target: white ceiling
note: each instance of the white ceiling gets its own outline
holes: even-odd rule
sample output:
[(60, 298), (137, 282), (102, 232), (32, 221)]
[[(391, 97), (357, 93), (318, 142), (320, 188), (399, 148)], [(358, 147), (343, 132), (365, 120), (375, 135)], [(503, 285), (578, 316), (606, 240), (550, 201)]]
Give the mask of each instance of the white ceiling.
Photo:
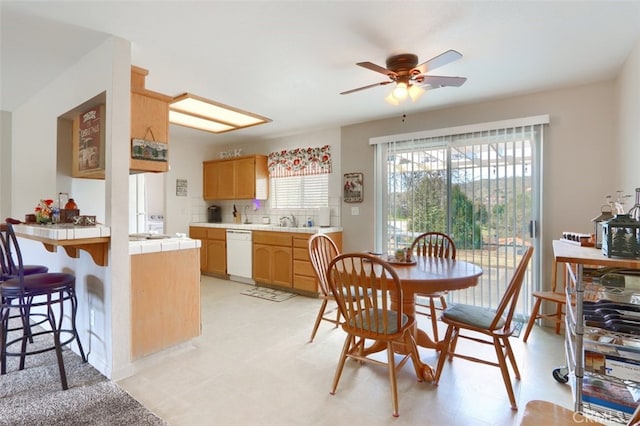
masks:
[[(0, 1), (1, 25), (0, 110), (12, 111), (111, 34), (132, 42), (132, 64), (148, 69), (146, 88), (172, 96), (188, 92), (271, 118), (273, 123), (217, 135), (172, 126), (172, 134), (213, 143), (275, 137), (507, 96), (581, 84), (613, 78), (640, 37), (640, 1), (611, 2), (451, 1), (289, 1), (285, 2), (159, 1)], [(422, 62), (449, 49), (460, 51), (464, 58), (440, 68), (430, 74), (468, 77), (463, 87), (429, 91), (417, 102), (394, 107), (383, 101), (391, 86), (377, 87), (348, 95), (339, 95), (342, 91), (385, 80), (385, 76), (354, 65), (365, 60), (384, 66), (390, 54), (415, 53)]]

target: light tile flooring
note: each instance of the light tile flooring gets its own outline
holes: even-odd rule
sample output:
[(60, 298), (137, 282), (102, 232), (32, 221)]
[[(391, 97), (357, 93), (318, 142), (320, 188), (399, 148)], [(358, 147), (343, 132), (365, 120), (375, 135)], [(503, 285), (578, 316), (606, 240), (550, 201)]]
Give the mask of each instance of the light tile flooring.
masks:
[[(202, 281), (202, 335), (189, 344), (146, 359), (135, 375), (118, 383), (147, 407), (173, 425), (376, 425), (399, 424), (444, 425), (516, 425), (527, 401), (541, 398), (571, 408), (572, 400), (569, 386), (557, 383), (552, 377), (552, 369), (564, 365), (563, 339), (548, 328), (535, 327), (527, 344), (516, 338), (512, 339), (522, 379), (514, 385), (520, 411), (511, 410), (499, 369), (457, 358), (446, 364), (438, 387), (428, 382), (417, 382), (411, 365), (406, 365), (398, 376), (400, 418), (393, 418), (386, 367), (348, 361), (335, 395), (328, 394), (344, 339), (344, 332), (323, 321), (313, 343), (307, 343), (320, 300), (298, 296), (283, 302), (272, 302), (239, 294), (247, 285), (203, 276)], [(437, 359), (436, 351), (420, 348), (422, 360), (435, 366)], [(419, 315), (419, 320), (428, 331), (427, 318)]]

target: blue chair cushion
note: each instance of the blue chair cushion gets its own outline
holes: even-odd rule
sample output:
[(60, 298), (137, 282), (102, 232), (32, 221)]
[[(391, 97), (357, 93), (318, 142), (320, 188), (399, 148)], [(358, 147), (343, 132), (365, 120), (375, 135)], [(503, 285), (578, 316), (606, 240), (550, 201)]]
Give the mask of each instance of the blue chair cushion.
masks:
[[(443, 313), (443, 317), (459, 322), (488, 330), (496, 315), (495, 311), (490, 309), (471, 305), (461, 304), (456, 304), (446, 309)], [(503, 326), (505, 321), (501, 318), (496, 328), (499, 328)]]
[[(378, 318), (377, 324), (370, 324), (366, 321), (367, 317), (363, 315), (358, 316), (349, 320), (348, 325), (352, 327), (361, 328), (381, 334), (394, 334), (398, 333), (397, 322), (397, 318), (398, 312), (390, 310), (388, 311), (388, 326), (386, 331), (382, 321), (383, 309), (377, 309), (377, 317), (373, 315), (375, 314), (373, 307), (369, 311), (369, 318)], [(407, 323), (409, 319), (404, 313), (402, 316), (402, 327)], [(363, 324), (363, 319), (365, 320)]]

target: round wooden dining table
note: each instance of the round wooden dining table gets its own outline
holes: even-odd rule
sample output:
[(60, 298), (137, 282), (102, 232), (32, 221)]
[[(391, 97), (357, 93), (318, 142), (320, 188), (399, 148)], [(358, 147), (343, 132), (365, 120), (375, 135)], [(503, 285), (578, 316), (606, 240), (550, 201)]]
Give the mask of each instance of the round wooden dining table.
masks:
[[(413, 258), (414, 263), (409, 264), (401, 263), (390, 263), (400, 278), (403, 292), (402, 301), (404, 313), (410, 316), (416, 316), (415, 299), (415, 294), (427, 294), (464, 289), (475, 286), (483, 272), (481, 268), (473, 263), (457, 260), (433, 257), (418, 256)], [(418, 345), (427, 348), (440, 349), (441, 342), (434, 342), (425, 331), (417, 328), (414, 336)], [(396, 299), (394, 303), (399, 303)]]
[[(459, 290), (475, 286), (483, 272), (480, 267), (472, 263), (459, 260), (432, 257), (418, 256), (413, 258), (411, 263), (403, 263), (389, 262), (400, 278), (402, 289), (402, 300), (403, 312), (408, 315), (414, 317), (416, 313), (415, 304), (415, 294), (430, 294), (445, 291)], [(418, 327), (416, 322), (414, 338), (418, 346), (440, 350), (444, 341), (434, 342), (427, 333)], [(429, 365), (424, 363), (418, 367), (422, 374), (421, 379), (433, 381), (436, 371)], [(364, 349), (365, 354), (373, 353), (384, 350), (385, 346), (376, 343)], [(403, 343), (394, 343), (394, 351), (401, 353), (407, 353), (407, 349)], [(397, 295), (391, 294), (392, 308), (398, 305)]]

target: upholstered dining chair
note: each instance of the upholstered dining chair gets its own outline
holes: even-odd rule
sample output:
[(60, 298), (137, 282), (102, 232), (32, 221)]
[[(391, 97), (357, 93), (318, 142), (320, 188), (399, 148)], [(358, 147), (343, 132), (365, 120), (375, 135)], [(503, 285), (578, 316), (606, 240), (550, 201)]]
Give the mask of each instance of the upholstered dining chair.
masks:
[(327, 280), (327, 268), (332, 259), (340, 254), (339, 250), (335, 242), (328, 236), (324, 234), (314, 234), (309, 240), (308, 248), (310, 260), (316, 275), (318, 281), (322, 302), (316, 318), (309, 342), (312, 342), (316, 334), (322, 320), (335, 324), (336, 329), (340, 323), (340, 311), (336, 305), (327, 310), (329, 302), (335, 303), (335, 299), (329, 287)]
[[(410, 250), (413, 255), (456, 259), (456, 248), (454, 242), (448, 235), (438, 232), (427, 232), (416, 237), (411, 246)], [(430, 317), (432, 325), (434, 341), (439, 341), (437, 310), (443, 310), (447, 308), (446, 299), (446, 292), (439, 292), (432, 294), (417, 294), (415, 304), (416, 308), (427, 308), (428, 312), (417, 310), (416, 312)], [(423, 297), (427, 299), (428, 303), (420, 302)]]
[[(499, 367), (502, 375), (512, 409), (518, 410), (507, 363), (509, 361), (517, 379), (521, 378), (509, 340), (514, 331), (511, 327), (512, 320), (529, 261), (534, 251), (533, 247), (528, 247), (517, 266), (501, 300), (496, 310), (471, 305), (457, 304), (445, 309), (442, 315), (442, 321), (448, 326), (435, 374), (435, 384), (439, 381), (447, 357), (450, 362), (454, 356), (471, 361)], [(466, 339), (483, 344), (493, 345), (497, 358), (497, 362), (457, 352), (457, 343), (460, 338)], [(473, 333), (471, 334), (462, 334), (463, 331)]]
[[(411, 358), (419, 382), (424, 376), (419, 367), (419, 355), (413, 335), (413, 329), (415, 325), (415, 318), (404, 314), (402, 302), (392, 310), (391, 303), (392, 295), (402, 301), (402, 289), (399, 278), (393, 267), (379, 257), (363, 253), (348, 253), (337, 256), (330, 262), (327, 272), (329, 285), (334, 295), (340, 311), (345, 319), (342, 323), (343, 330), (347, 333), (334, 378), (331, 394), (335, 394), (347, 358), (378, 365), (386, 365), (388, 369), (393, 412), (394, 417), (399, 416), (396, 374)], [(365, 339), (384, 344), (387, 352), (387, 363), (366, 354), (364, 345)], [(397, 364), (395, 360), (394, 343), (404, 343), (407, 352)]]
[[(4, 280), (0, 284), (0, 374), (7, 374), (7, 356), (20, 357), (19, 370), (25, 369), (25, 357), (52, 350), (56, 352), (62, 388), (65, 391), (68, 387), (62, 352), (62, 347), (69, 344), (75, 340), (83, 361), (87, 361), (76, 327), (77, 301), (75, 290), (75, 276), (67, 273), (41, 273), (25, 275), (23, 260), (16, 236), (11, 223), (7, 223), (7, 251), (15, 256), (17, 268), (17, 276)], [(34, 308), (45, 312), (49, 329), (32, 331), (29, 321), (30, 313)], [(35, 336), (50, 336), (52, 340), (51, 346), (33, 345), (27, 343)], [(22, 325), (15, 330), (19, 336), (10, 335), (10, 319), (15, 318), (11, 311), (17, 311), (17, 316)], [(70, 312), (66, 314), (65, 309), (70, 305)], [(68, 321), (64, 322), (66, 316)]]

